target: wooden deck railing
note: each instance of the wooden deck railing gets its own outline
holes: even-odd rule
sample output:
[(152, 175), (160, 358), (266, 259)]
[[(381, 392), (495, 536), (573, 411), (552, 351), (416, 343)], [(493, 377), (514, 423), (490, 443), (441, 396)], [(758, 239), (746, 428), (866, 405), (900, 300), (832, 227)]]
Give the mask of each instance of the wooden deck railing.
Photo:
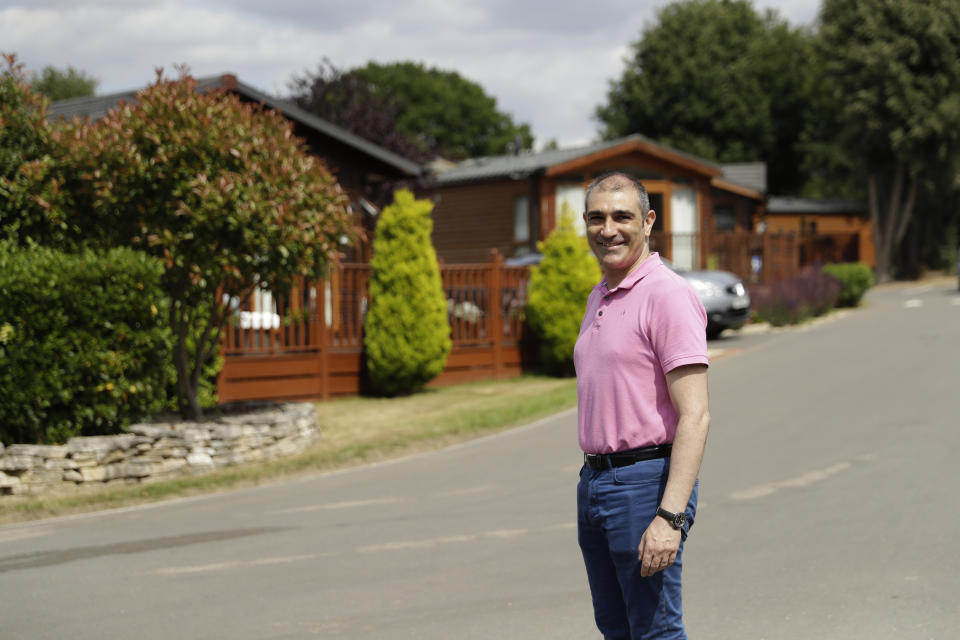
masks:
[[(224, 365), (217, 390), (221, 401), (305, 397), (327, 398), (333, 395), (356, 394), (364, 389), (363, 322), (370, 300), (368, 285), (371, 271), (369, 264), (340, 264), (325, 280), (296, 287), (287, 300), (263, 294), (245, 309), (238, 309), (225, 331), (223, 342)], [(453, 348), (443, 372), (432, 385), (519, 374), (537, 361), (537, 344), (522, 322), (529, 278), (528, 267), (506, 267), (501, 257), (494, 253), (490, 262), (482, 264), (442, 264), (440, 270), (446, 298)], [(679, 238), (659, 232), (653, 236), (654, 248), (670, 259), (673, 247), (678, 247), (701, 266), (734, 272), (747, 282), (772, 283), (795, 274), (801, 266), (800, 241), (795, 235), (724, 232)]]
[[(340, 264), (326, 280), (295, 287), (289, 299), (269, 296), (269, 308), (256, 308), (255, 301), (246, 309), (238, 309), (225, 331), (222, 352), (226, 361), (219, 380), (218, 393), (221, 401), (292, 397), (326, 397), (363, 391), (363, 322), (369, 302), (368, 284), (371, 270), (367, 264)], [(528, 274), (527, 267), (507, 267), (497, 255), (488, 264), (442, 265), (441, 270), (453, 346), (445, 370), (433, 385), (519, 374), (535, 359), (536, 347), (524, 329), (522, 311), (526, 301)]]

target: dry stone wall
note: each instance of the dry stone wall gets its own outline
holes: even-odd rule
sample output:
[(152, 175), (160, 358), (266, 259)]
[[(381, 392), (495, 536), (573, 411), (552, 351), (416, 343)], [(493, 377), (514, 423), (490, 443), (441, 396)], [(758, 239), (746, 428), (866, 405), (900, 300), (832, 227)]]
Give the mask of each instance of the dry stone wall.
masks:
[(100, 486), (111, 483), (137, 483), (296, 454), (320, 439), (315, 406), (311, 403), (288, 403), (223, 416), (208, 422), (169, 422), (132, 425), (127, 433), (121, 435), (71, 438), (65, 445), (0, 445), (0, 495), (38, 495), (86, 486)]

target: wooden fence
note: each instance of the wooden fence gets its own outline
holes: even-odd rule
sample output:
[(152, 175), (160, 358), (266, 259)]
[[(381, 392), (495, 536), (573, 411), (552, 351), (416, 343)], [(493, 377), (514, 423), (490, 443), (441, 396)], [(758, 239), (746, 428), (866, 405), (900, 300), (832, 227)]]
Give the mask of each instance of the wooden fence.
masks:
[[(262, 399), (325, 398), (364, 391), (363, 321), (369, 301), (368, 286), (370, 267), (366, 264), (340, 264), (327, 280), (298, 286), (289, 300), (268, 296), (235, 313), (224, 334), (222, 354), (226, 360), (217, 383), (220, 402)], [(442, 374), (430, 384), (439, 385), (516, 375), (537, 364), (537, 343), (522, 321), (529, 276), (527, 267), (508, 267), (495, 252), (489, 263), (440, 265), (443, 287), (446, 294), (453, 347)], [(692, 234), (679, 240), (668, 234), (655, 234), (652, 247), (670, 258), (670, 248), (689, 241), (699, 266), (731, 271), (748, 282), (769, 284), (793, 275), (800, 268), (800, 242), (795, 235), (728, 233)]]
[[(367, 264), (340, 264), (328, 279), (296, 288), (292, 300), (270, 299), (270, 307), (238, 311), (225, 330), (222, 351), (225, 361), (217, 384), (220, 402), (261, 399), (323, 398), (360, 393), (365, 387), (363, 344), (363, 321), (369, 301), (368, 288), (370, 268)], [(441, 274), (447, 301), (453, 347), (442, 374), (430, 384), (438, 385), (519, 375), (536, 361), (537, 345), (526, 330), (521, 313), (526, 300), (528, 268), (506, 266), (498, 255), (487, 264), (442, 265)]]

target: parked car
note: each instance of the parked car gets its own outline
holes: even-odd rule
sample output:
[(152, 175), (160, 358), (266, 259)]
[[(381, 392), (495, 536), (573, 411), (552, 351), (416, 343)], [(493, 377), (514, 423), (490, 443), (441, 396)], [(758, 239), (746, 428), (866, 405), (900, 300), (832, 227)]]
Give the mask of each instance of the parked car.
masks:
[(705, 309), (708, 318), (707, 333), (708, 338), (717, 338), (724, 329), (741, 327), (749, 319), (751, 300), (742, 280), (734, 274), (726, 271), (712, 270), (687, 271), (678, 269), (667, 260), (662, 259), (665, 264), (688, 281), (697, 293)]
[[(668, 260), (661, 256), (663, 263), (688, 281), (697, 293), (706, 311), (708, 322), (706, 331), (707, 337), (712, 339), (718, 337), (724, 329), (741, 327), (749, 319), (751, 301), (745, 286), (740, 278), (734, 274), (726, 271), (714, 270), (685, 271), (677, 268)], [(521, 266), (538, 264), (542, 255), (538, 253), (530, 253), (518, 258), (513, 258), (506, 261), (507, 266)]]

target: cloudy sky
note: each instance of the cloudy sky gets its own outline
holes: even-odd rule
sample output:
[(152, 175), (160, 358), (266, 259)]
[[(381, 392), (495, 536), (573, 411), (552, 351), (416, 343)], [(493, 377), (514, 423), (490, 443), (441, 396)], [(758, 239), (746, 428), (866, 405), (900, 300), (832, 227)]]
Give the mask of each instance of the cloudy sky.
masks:
[[(666, 0), (281, 0), (0, 0), (0, 52), (15, 52), (30, 70), (71, 65), (99, 79), (98, 94), (141, 87), (153, 80), (155, 67), (186, 63), (197, 77), (233, 71), (241, 81), (268, 92), (283, 95), (292, 76), (314, 68), (324, 56), (343, 69), (373, 61), (382, 62), (412, 60), (456, 72), (482, 85), (516, 121), (531, 123), (539, 146), (554, 137), (563, 146), (590, 142), (598, 134), (592, 111), (604, 98), (609, 80), (620, 76), (628, 45), (653, 19)], [(820, 0), (753, 0), (758, 9), (773, 8), (794, 25), (813, 24)]]

